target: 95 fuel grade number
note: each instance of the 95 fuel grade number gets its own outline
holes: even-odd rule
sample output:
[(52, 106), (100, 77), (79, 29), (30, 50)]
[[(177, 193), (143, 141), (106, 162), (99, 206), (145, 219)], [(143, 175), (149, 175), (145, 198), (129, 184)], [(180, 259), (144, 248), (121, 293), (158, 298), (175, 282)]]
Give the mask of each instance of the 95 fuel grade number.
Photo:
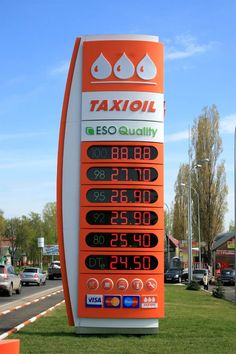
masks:
[(125, 189), (118, 189), (108, 188), (104, 189), (100, 188), (93, 188), (88, 191), (86, 197), (89, 202), (96, 203), (138, 203), (149, 204), (154, 203), (158, 200), (158, 195), (156, 191), (152, 189), (131, 189), (133, 188)]
[(140, 225), (147, 226), (156, 224), (158, 220), (158, 215), (153, 211), (131, 211), (121, 210), (117, 211), (113, 210), (91, 210), (86, 214), (86, 218), (87, 222), (91, 225)]

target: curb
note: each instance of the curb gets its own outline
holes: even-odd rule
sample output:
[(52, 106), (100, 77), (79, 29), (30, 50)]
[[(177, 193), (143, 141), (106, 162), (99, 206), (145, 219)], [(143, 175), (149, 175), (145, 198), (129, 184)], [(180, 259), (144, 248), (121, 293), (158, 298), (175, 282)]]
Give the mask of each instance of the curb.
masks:
[(62, 301), (58, 303), (52, 307), (47, 310), (44, 311), (28, 320), (18, 325), (12, 329), (0, 335), (0, 340), (4, 339), (10, 335), (17, 332), (21, 329), (30, 324), (36, 321), (36, 320), (50, 312), (65, 302), (65, 300), (62, 300)]

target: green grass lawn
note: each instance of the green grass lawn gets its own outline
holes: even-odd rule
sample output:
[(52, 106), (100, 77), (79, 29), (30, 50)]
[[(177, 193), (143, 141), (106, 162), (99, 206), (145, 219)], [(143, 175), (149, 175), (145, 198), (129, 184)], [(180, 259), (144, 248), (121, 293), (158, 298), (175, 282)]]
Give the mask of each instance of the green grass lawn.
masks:
[(160, 321), (159, 333), (156, 335), (145, 335), (141, 336), (129, 335), (103, 335), (85, 335), (81, 336), (74, 334), (74, 328), (67, 325), (67, 319), (64, 304), (46, 316), (29, 325), (16, 334), (9, 337), (9, 339), (15, 338), (19, 338), (21, 342), (21, 354), (31, 353), (33, 354), (42, 353), (64, 353), (69, 354), (74, 353), (85, 354), (95, 353), (124, 354), (150, 353), (173, 354), (179, 353), (184, 354), (200, 353), (205, 354), (211, 353), (218, 354), (236, 354), (236, 308), (235, 304), (222, 300), (214, 298), (206, 292), (200, 291), (187, 291), (184, 286), (165, 285), (165, 318)]

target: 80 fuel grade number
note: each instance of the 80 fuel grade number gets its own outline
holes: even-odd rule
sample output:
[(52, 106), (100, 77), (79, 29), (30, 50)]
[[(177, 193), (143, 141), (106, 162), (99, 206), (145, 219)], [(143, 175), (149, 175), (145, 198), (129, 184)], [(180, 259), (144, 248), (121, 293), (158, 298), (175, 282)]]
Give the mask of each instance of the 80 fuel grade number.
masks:
[(158, 236), (153, 233), (138, 233), (140, 232), (135, 233), (129, 232), (131, 233), (101, 232), (90, 232), (86, 237), (86, 243), (89, 247), (102, 248), (102, 247), (109, 248), (150, 248), (155, 247), (158, 243)]

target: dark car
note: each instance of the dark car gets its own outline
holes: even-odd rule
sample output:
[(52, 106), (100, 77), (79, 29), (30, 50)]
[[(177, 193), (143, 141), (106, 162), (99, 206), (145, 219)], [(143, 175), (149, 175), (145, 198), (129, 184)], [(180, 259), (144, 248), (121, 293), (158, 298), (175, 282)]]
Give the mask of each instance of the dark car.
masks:
[(233, 285), (235, 284), (235, 270), (231, 268), (224, 268), (226, 269), (222, 269), (221, 274), (219, 278), (219, 279), (224, 286), (226, 284)]
[(49, 263), (48, 270), (48, 277), (51, 281), (52, 280), (55, 278), (61, 278), (61, 270), (60, 261), (53, 261), (50, 265)]
[(182, 281), (182, 275), (183, 273), (182, 269), (172, 268), (169, 269), (165, 272), (164, 277), (165, 282), (176, 282), (181, 283)]

